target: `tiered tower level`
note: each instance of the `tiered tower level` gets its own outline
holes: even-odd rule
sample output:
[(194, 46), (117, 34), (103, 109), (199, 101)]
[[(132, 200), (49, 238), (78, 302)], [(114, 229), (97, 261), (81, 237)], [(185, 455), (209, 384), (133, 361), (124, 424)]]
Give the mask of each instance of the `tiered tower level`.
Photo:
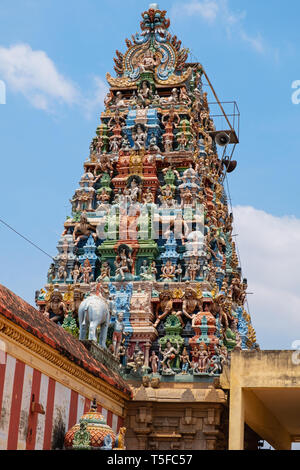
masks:
[(42, 312), (76, 334), (79, 304), (90, 293), (105, 297), (109, 303), (111, 316), (106, 345), (120, 363), (122, 372), (128, 379), (148, 376), (163, 381), (197, 381), (210, 380), (221, 373), (231, 350), (257, 348), (250, 318), (244, 307), (248, 282), (242, 277), (232, 233), (232, 218), (223, 185), (225, 174), (236, 166), (227, 153), (227, 147), (239, 141), (219, 101), (228, 129), (217, 129), (211, 115), (207, 94), (203, 91), (204, 79), (210, 83), (201, 64), (187, 62), (188, 50), (181, 47), (181, 42), (168, 31), (170, 22), (165, 13), (154, 4), (142, 14), (141, 32), (126, 40), (126, 53), (116, 52), (115, 65), (116, 77), (106, 74), (110, 89), (105, 99), (105, 109), (90, 148), (90, 154), (84, 163), (84, 173), (72, 199), (72, 215), (67, 218), (58, 246), (58, 253), (49, 269), (47, 286), (36, 294), (36, 302)]

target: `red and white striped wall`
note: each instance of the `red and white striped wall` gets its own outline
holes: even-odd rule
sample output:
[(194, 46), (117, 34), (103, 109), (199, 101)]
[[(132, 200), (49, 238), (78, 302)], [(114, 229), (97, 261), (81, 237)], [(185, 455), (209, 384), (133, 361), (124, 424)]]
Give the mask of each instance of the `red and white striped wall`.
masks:
[[(91, 402), (90, 400), (15, 358), (6, 353), (5, 360), (0, 360), (0, 408), (1, 412), (0, 423), (0, 450), (35, 450), (50, 450), (58, 435), (68, 431), (80, 418), (84, 412), (89, 411)], [(98, 406), (98, 410), (106, 417), (107, 423), (117, 433), (124, 422), (122, 418), (105, 409)], [(33, 394), (35, 403), (42, 404), (46, 414), (32, 413), (31, 406)]]

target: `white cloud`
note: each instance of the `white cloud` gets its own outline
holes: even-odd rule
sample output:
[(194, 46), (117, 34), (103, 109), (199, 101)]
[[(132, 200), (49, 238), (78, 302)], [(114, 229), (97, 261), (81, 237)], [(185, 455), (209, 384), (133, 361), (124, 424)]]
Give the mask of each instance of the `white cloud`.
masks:
[(83, 101), (83, 105), (85, 112), (87, 118), (89, 118), (97, 111), (103, 107), (104, 99), (109, 90), (107, 85), (101, 77), (95, 76), (93, 78), (94, 84), (94, 88), (91, 93), (91, 96), (84, 99)]
[(65, 103), (72, 106), (79, 98), (79, 93), (76, 86), (57, 71), (56, 66), (43, 50), (33, 50), (28, 44), (18, 44), (7, 48), (0, 46), (0, 75), (6, 83), (8, 88), (12, 89), (13, 91), (22, 93), (30, 102), (34, 107), (45, 110), (49, 110), (55, 102)]
[(200, 2), (198, 1), (193, 1), (187, 4), (183, 5), (175, 5), (173, 10), (173, 14), (179, 14), (183, 11), (186, 15), (190, 16), (197, 15), (201, 16), (204, 19), (213, 22), (216, 18), (219, 11), (219, 6), (216, 1), (212, 0), (204, 0)]
[(246, 32), (243, 22), (246, 17), (246, 11), (231, 11), (228, 0), (192, 0), (189, 2), (184, 4), (180, 3), (175, 3), (172, 9), (172, 13), (173, 17), (198, 16), (212, 24), (219, 22), (224, 28), (228, 36), (231, 37), (232, 35), (237, 36), (243, 41), (249, 44), (257, 53), (265, 53), (265, 45), (260, 33), (253, 36)]
[(256, 37), (252, 37), (248, 35), (245, 31), (241, 31), (240, 34), (241, 34), (241, 38), (246, 42), (250, 44), (253, 49), (260, 53), (264, 53), (265, 49), (265, 45), (262, 36), (259, 34), (257, 34)]
[(43, 50), (33, 50), (28, 44), (17, 44), (7, 48), (0, 46), (0, 76), (6, 84), (7, 89), (17, 93), (21, 93), (30, 103), (34, 107), (43, 111), (52, 112), (56, 110), (58, 104), (65, 104), (69, 106), (75, 105), (82, 107), (87, 118), (102, 105), (107, 89), (105, 82), (99, 77), (93, 77), (94, 87), (90, 93), (82, 93), (79, 86), (61, 74), (57, 69), (55, 64)]
[(248, 280), (249, 287), (247, 291), (255, 293), (248, 296), (253, 322), (257, 332), (258, 340), (262, 347), (270, 349), (289, 349), (294, 340), (300, 339), (300, 220), (292, 216), (276, 217), (261, 210), (257, 210), (252, 207), (238, 206), (234, 208), (235, 233), (238, 233), (237, 241), (241, 257), (243, 274)]

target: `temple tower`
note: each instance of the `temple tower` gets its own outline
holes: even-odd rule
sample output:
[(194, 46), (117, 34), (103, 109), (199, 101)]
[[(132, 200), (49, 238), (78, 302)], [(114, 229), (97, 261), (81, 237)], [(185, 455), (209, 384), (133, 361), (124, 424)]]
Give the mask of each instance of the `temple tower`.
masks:
[[(120, 372), (134, 390), (134, 398), (128, 405), (126, 449), (222, 449), (227, 447), (227, 396), (218, 384), (218, 379), (233, 350), (257, 348), (256, 339), (249, 315), (245, 309), (247, 282), (242, 276), (232, 234), (233, 218), (223, 184), (226, 173), (233, 171), (237, 163), (231, 159), (239, 137), (217, 96), (201, 63), (188, 62), (189, 51), (182, 47), (180, 40), (168, 31), (170, 21), (157, 4), (151, 4), (148, 10), (142, 13), (141, 32), (125, 40), (126, 49), (124, 53), (117, 51), (114, 59), (116, 76), (106, 75), (110, 89), (104, 101), (105, 107), (87, 158), (84, 163), (84, 173), (71, 201), (72, 210), (64, 225), (64, 230), (58, 245), (58, 254), (49, 269), (47, 286), (37, 294), (37, 304), (41, 312), (63, 325), (65, 315), (71, 311), (76, 322), (81, 301), (89, 293), (101, 294), (109, 301), (111, 314), (106, 346), (120, 363)], [(221, 127), (214, 121), (205, 84), (223, 118)]]

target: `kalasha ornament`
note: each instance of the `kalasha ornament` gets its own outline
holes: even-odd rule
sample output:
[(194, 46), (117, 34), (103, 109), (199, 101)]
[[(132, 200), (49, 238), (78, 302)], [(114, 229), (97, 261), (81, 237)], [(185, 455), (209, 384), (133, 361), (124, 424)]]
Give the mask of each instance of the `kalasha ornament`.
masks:
[(97, 404), (94, 398), (90, 411), (84, 414), (79, 421), (79, 423), (75, 424), (65, 435), (64, 445), (66, 450), (125, 450), (124, 443), (125, 428), (120, 428), (120, 432), (117, 436), (110, 426), (108, 426), (105, 418), (101, 413), (97, 411)]

